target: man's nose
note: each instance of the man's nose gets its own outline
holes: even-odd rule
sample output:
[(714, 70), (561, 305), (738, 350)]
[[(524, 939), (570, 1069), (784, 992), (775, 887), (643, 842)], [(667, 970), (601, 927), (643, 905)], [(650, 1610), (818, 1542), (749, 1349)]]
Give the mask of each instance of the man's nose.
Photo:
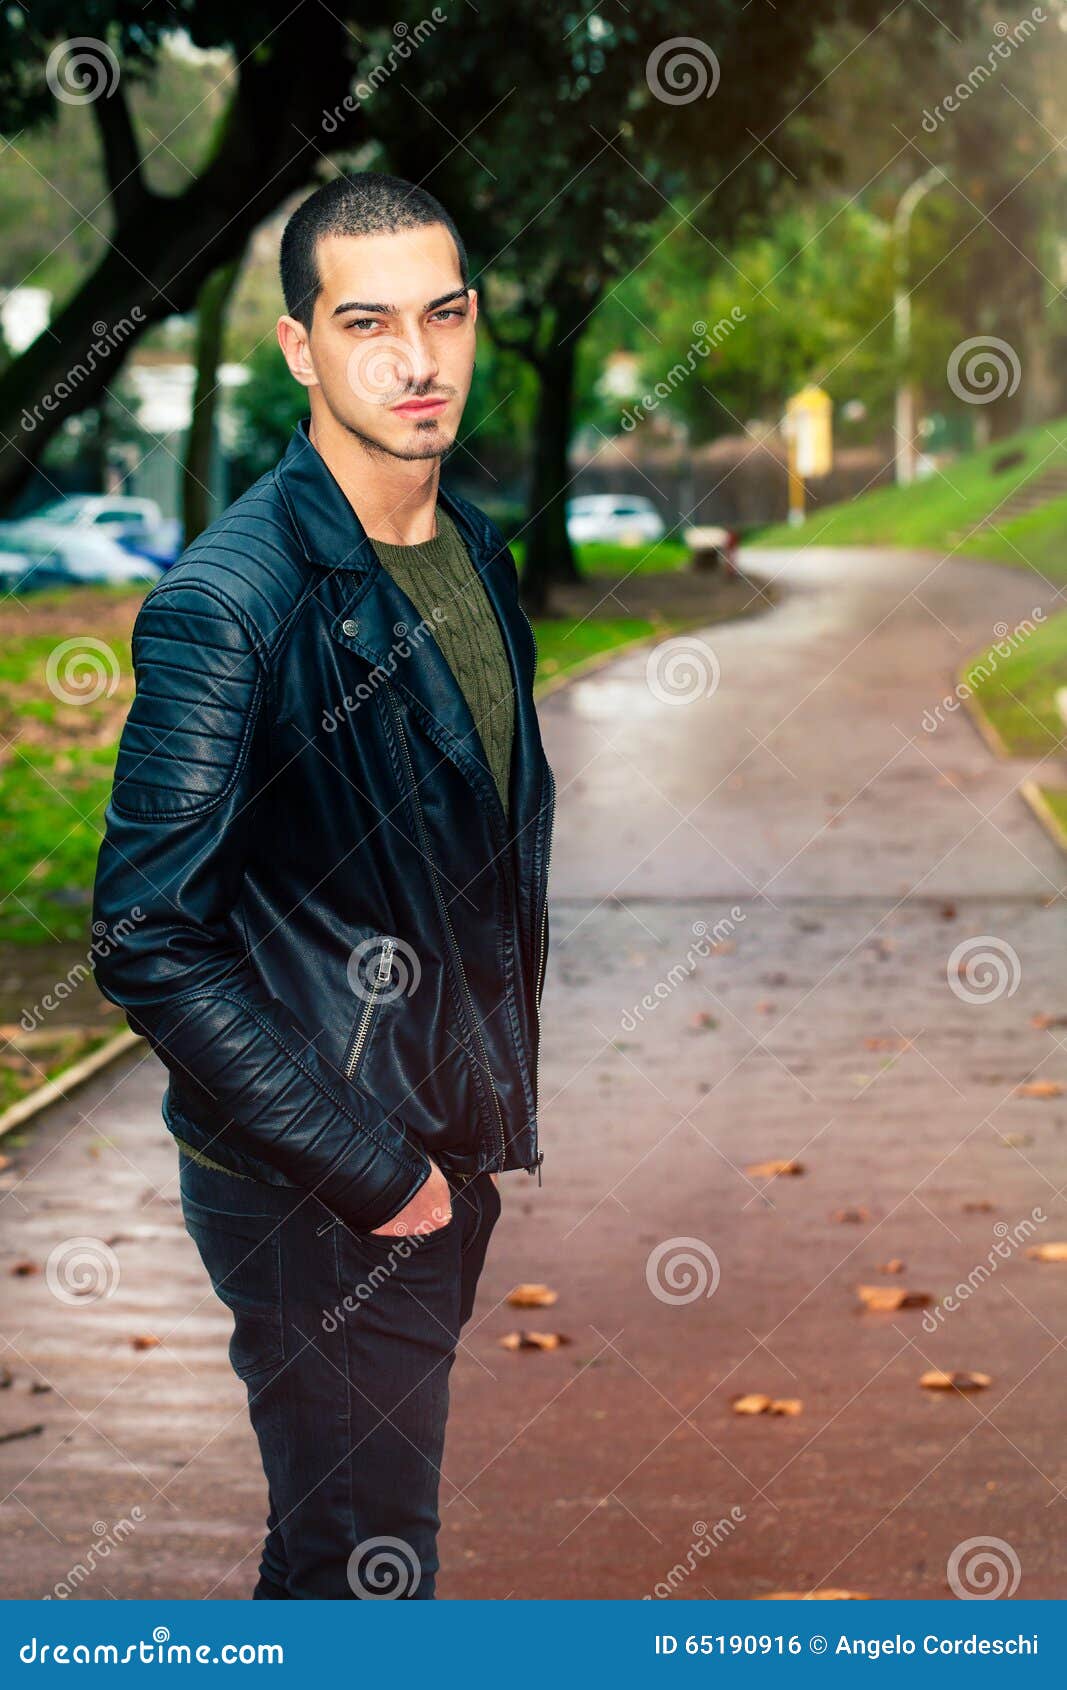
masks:
[(398, 378), (406, 385), (412, 387), (422, 387), (432, 382), (438, 374), (438, 362), (428, 338), (419, 332), (404, 337), (402, 357), (399, 361)]

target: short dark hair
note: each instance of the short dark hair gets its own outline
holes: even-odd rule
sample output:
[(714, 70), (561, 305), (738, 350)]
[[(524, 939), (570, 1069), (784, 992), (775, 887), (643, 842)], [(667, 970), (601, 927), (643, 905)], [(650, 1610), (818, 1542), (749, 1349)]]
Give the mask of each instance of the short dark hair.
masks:
[(395, 232), (441, 223), (454, 238), (463, 286), (468, 286), (468, 262), (464, 245), (452, 217), (434, 197), (420, 187), (395, 176), (368, 172), (355, 175), (339, 175), (313, 193), (292, 213), (283, 232), (280, 254), (281, 282), (287, 313), (310, 330), (315, 302), (322, 286), (315, 253), (319, 239), (332, 235), (357, 236)]

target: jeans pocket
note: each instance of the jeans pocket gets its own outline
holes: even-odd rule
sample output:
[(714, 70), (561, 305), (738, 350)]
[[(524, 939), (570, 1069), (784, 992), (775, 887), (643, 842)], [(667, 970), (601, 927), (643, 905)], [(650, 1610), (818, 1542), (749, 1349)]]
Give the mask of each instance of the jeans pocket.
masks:
[(229, 1357), (235, 1373), (246, 1383), (280, 1367), (285, 1360), (280, 1229), (284, 1221), (278, 1216), (222, 1212), (200, 1204), (183, 1192), (182, 1203), (186, 1227), (197, 1248), (217, 1295), (233, 1315), (234, 1327), (229, 1346)]

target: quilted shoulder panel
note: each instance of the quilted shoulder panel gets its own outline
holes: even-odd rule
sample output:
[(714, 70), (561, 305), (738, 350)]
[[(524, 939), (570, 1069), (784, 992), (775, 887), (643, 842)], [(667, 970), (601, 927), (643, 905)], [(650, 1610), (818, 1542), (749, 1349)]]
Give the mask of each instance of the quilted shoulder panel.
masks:
[(143, 603), (134, 628), (133, 651), (137, 691), (121, 740), (112, 801), (117, 812), (140, 817), (191, 817), (218, 805), (239, 778), (253, 733), (263, 688), (263, 661), (259, 634), (238, 609), (201, 581), (176, 579), (173, 570)]

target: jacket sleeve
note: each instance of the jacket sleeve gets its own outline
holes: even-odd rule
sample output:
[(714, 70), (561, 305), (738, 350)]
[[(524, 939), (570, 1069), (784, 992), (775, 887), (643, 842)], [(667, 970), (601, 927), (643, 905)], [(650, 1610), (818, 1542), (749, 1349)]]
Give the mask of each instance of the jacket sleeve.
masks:
[(265, 667), (256, 628), (215, 584), (165, 578), (141, 606), (132, 640), (137, 693), (123, 732), (95, 884), (94, 931), (122, 935), (101, 950), (96, 973), (102, 992), (126, 1011), (131, 1027), (146, 1037), (187, 1095), (204, 1099), (234, 1148), (273, 1165), (357, 1230), (370, 1230), (398, 1213), (429, 1174), (429, 1160), (367, 1098), (324, 1063), (292, 1011), (268, 992), (250, 964), (232, 921), (259, 799), (269, 783)]

